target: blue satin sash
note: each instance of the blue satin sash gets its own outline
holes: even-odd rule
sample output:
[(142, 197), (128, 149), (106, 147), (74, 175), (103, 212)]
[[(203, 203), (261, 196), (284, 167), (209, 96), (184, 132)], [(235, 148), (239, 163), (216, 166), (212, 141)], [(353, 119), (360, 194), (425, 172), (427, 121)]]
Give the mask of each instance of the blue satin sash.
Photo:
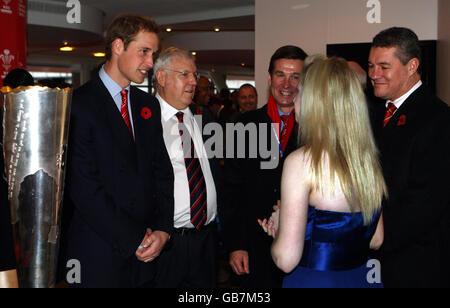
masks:
[(354, 269), (363, 265), (368, 261), (369, 244), (377, 225), (379, 214), (375, 215), (372, 222), (369, 226), (364, 226), (362, 212), (350, 213), (332, 212), (328, 211), (318, 210), (310, 206), (308, 212), (308, 220), (302, 257), (299, 266), (321, 271), (338, 271)]

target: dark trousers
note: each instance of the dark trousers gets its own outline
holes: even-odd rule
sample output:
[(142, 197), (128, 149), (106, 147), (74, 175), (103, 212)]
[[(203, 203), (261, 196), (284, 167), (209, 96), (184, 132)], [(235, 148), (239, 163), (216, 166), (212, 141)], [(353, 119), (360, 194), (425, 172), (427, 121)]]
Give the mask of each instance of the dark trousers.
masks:
[(215, 224), (211, 224), (199, 230), (181, 229), (174, 232), (167, 247), (157, 259), (156, 268), (157, 266), (157, 272), (155, 280), (155, 286), (159, 288), (212, 288), (216, 287), (216, 233)]

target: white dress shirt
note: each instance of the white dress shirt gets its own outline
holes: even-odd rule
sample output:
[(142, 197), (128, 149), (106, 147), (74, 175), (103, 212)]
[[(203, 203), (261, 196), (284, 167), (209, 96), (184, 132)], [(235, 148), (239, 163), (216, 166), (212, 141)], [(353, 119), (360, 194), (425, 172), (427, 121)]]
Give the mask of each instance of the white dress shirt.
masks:
[(216, 190), (205, 148), (204, 147), (201, 130), (192, 113), (189, 108), (182, 110), (178, 110), (170, 105), (158, 94), (156, 95), (161, 107), (161, 119), (165, 144), (173, 167), (174, 173), (174, 228), (192, 228), (194, 227), (190, 221), (190, 193), (180, 134), (179, 136), (178, 120), (175, 114), (180, 111), (184, 113), (183, 121), (192, 138), (205, 180), (207, 193), (207, 218), (205, 225), (213, 221), (216, 217), (217, 209)]
[(393, 101), (388, 100), (385, 105), (387, 109), (389, 103), (393, 103), (396, 107), (397, 108), (394, 113), (395, 113), (406, 100), (410, 95), (422, 85), (422, 81), (420, 79), (409, 91), (397, 99)]

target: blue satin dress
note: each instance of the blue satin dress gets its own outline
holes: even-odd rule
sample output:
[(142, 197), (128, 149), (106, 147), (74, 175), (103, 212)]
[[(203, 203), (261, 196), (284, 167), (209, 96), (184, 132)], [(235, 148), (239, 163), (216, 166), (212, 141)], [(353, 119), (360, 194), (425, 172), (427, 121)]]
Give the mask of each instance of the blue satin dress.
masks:
[(362, 212), (352, 213), (346, 213), (318, 210), (311, 206), (308, 210), (308, 216), (304, 247), (301, 261), (293, 271), (284, 278), (283, 288), (378, 288), (383, 287), (381, 282), (375, 283), (367, 277), (372, 268), (367, 266), (370, 241), (376, 229), (379, 215), (375, 215), (370, 225), (364, 226)]

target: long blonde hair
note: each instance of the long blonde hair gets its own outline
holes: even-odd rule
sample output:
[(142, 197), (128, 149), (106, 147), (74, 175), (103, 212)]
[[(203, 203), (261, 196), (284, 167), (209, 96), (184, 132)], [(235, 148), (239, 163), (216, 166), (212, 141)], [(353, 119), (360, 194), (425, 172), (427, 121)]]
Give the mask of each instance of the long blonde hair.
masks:
[(378, 155), (371, 130), (366, 101), (360, 84), (355, 74), (344, 59), (335, 57), (327, 59), (316, 59), (308, 68), (304, 77), (303, 84), (299, 131), (301, 142), (305, 147), (305, 153), (309, 153), (311, 160), (313, 188), (323, 192), (322, 175), (322, 170), (322, 162), (325, 157), (329, 157), (329, 182), (333, 184), (337, 175), (344, 194), (353, 213), (359, 206), (363, 215), (365, 225), (369, 224), (374, 214), (380, 209), (383, 195), (387, 195), (387, 191), (378, 160)]

